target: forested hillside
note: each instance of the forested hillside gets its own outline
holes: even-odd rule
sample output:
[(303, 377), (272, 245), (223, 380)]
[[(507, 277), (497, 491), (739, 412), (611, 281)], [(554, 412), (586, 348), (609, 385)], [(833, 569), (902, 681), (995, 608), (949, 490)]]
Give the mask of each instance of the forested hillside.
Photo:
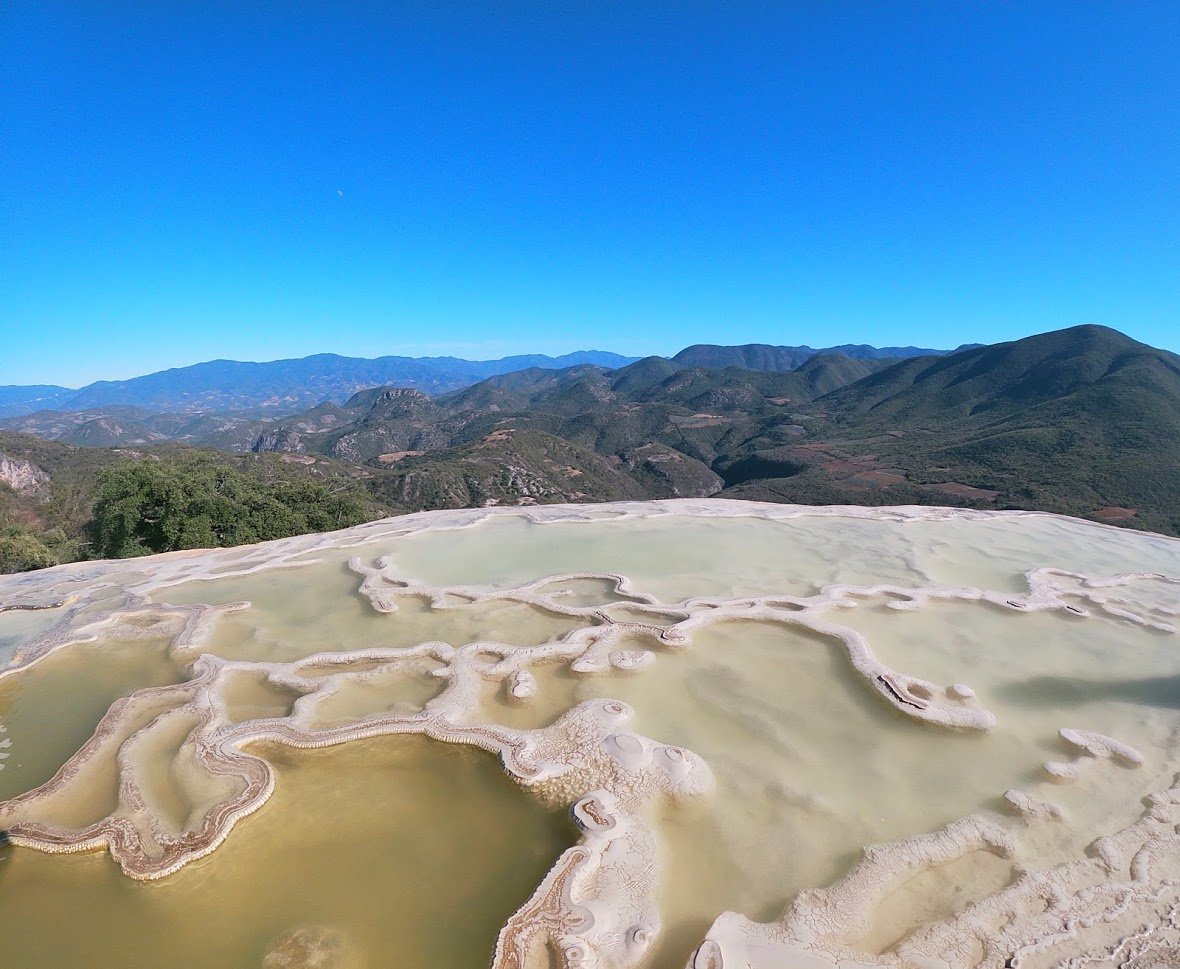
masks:
[[(289, 417), (262, 420), (219, 415), (59, 414), (52, 417), (76, 439), (101, 447), (74, 447), (21, 434), (0, 434), (0, 508), (10, 569), (92, 554), (119, 555), (204, 544), (230, 544), (325, 528), (399, 511), (499, 504), (710, 496), (805, 503), (930, 504), (1047, 510), (1180, 535), (1180, 358), (1102, 327), (1084, 326), (943, 356), (885, 360), (813, 353), (794, 370), (703, 367), (653, 356), (613, 370), (587, 363), (559, 369), (528, 368), (435, 397), (407, 387), (372, 387)], [(163, 443), (143, 430), (169, 421), (224, 452)]]
[(73, 447), (17, 434), (0, 433), (0, 572), (22, 571), (86, 558), (123, 557), (177, 549), (234, 545), (338, 528), (381, 517), (399, 510), (376, 499), (363, 485), (367, 472), (325, 460), (304, 463), (277, 455), (232, 455), (173, 446), (142, 451)]

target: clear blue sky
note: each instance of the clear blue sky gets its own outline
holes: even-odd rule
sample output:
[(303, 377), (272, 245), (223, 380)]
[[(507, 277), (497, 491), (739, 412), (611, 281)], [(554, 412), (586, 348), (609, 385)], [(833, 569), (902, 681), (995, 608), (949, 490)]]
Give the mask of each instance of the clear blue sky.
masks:
[(268, 359), (317, 353), (489, 356), (593, 348), (664, 354), (694, 342), (953, 344), (1001, 340), (1084, 322), (1106, 323), (1149, 343), (1180, 350), (1180, 4), (1170, 2), (715, 2), (342, 2), (9, 2), (0, 9), (0, 383), (78, 384), (215, 358)]

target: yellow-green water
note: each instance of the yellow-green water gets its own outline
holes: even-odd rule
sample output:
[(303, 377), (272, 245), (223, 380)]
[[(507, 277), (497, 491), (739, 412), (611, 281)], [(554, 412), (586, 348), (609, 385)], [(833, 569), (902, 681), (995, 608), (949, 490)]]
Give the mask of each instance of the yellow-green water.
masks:
[[(616, 572), (633, 579), (637, 591), (656, 595), (668, 603), (695, 596), (771, 593), (807, 594), (832, 581), (914, 581), (920, 579), (897, 554), (897, 529), (884, 523), (829, 520), (816, 527), (806, 522), (789, 524), (751, 519), (657, 519), (535, 524), (516, 518), (503, 518), (446, 535), (446, 555), (438, 555), (437, 538), (423, 533), (400, 540), (392, 550), (397, 570), (429, 583), (486, 585), (503, 588), (555, 574), (583, 572)], [(839, 542), (838, 532), (860, 533), (859, 542)]]
[(778, 522), (751, 518), (686, 518), (672, 517), (537, 524), (507, 516), (441, 535), (422, 533), (388, 543), (361, 547), (364, 555), (392, 552), (398, 571), (426, 582), (507, 587), (556, 573), (615, 572), (631, 577), (639, 591), (651, 593), (670, 603), (693, 595), (808, 594), (829, 583), (865, 585), (876, 583), (976, 585), (1001, 591), (1024, 591), (1023, 573), (1032, 568), (1057, 567), (1089, 574), (1108, 575), (1126, 571), (1177, 571), (1176, 541), (1078, 521), (1039, 516), (1030, 518), (899, 522), (832, 516), (806, 516)]
[(0, 722), (7, 730), (0, 738), (10, 741), (0, 774), (0, 800), (11, 798), (49, 780), (68, 758), (84, 744), (112, 703), (140, 688), (178, 682), (181, 674), (167, 656), (167, 640), (105, 640), (99, 643), (74, 645), (54, 653), (26, 671), (0, 679)]
[(228, 658), (283, 663), (321, 652), (340, 652), (371, 648), (408, 646), (434, 639), (456, 646), (482, 640), (519, 645), (537, 645), (577, 627), (580, 623), (519, 603), (474, 604), (436, 611), (421, 596), (398, 596), (396, 613), (378, 613), (358, 591), (361, 579), (340, 563), (319, 563), (298, 568), (268, 571), (241, 577), (194, 582), (162, 590), (153, 598), (171, 604), (251, 602), (250, 610), (225, 615), (218, 623), (206, 651)]
[(63, 609), (40, 609), (36, 610), (17, 610), (0, 612), (0, 668), (4, 667), (18, 648), (29, 639), (48, 628), (60, 617)]
[(104, 853), (58, 856), (12, 847), (0, 865), (0, 964), (7, 969), (82, 967), (89, 969), (258, 969), (271, 942), (305, 924), (340, 931), (370, 969), (475, 969), (488, 963), (499, 927), (528, 896), (575, 833), (563, 815), (543, 809), (509, 780), (487, 753), (411, 737), (387, 737), (309, 752), (270, 747), (263, 753), (278, 769), (277, 792), (260, 811), (239, 823), (221, 849), (162, 881), (145, 883), (126, 879)]

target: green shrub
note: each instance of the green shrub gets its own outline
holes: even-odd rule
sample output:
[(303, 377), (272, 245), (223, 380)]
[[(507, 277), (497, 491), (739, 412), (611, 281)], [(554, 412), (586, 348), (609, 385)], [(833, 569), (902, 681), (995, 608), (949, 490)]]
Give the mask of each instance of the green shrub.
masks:
[(58, 560), (50, 549), (36, 537), (26, 532), (14, 531), (0, 537), (0, 573), (14, 573), (49, 567), (58, 564)]

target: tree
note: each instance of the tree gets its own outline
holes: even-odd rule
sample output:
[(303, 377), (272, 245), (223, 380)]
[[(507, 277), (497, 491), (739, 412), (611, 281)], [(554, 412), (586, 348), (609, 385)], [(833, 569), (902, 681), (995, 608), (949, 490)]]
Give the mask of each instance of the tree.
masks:
[(33, 535), (22, 531), (13, 531), (8, 534), (0, 536), (0, 573), (14, 573), (49, 567), (58, 564), (57, 559), (47, 547)]
[(350, 485), (334, 491), (321, 482), (289, 479), (263, 480), (264, 469), (244, 473), (210, 457), (201, 455), (159, 460), (128, 461), (100, 472), (91, 531), (97, 554), (112, 557), (126, 557), (180, 549), (233, 546), (357, 524), (368, 519), (364, 502)]

